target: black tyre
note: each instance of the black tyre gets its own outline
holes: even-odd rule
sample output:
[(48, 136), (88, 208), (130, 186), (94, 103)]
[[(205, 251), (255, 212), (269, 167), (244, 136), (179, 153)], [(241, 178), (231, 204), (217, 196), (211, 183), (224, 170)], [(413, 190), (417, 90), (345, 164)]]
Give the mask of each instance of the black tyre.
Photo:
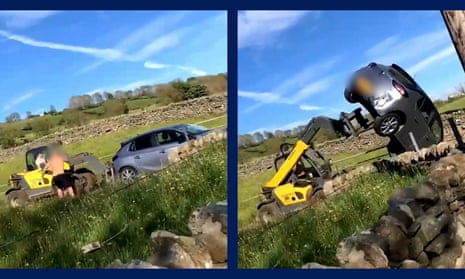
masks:
[(97, 185), (97, 178), (94, 173), (88, 172), (84, 172), (86, 173), (81, 173), (76, 175), (77, 180), (76, 182), (75, 189), (77, 193), (78, 194), (87, 193), (93, 190)]
[(273, 223), (279, 217), (280, 213), (280, 211), (275, 201), (270, 203), (268, 203), (261, 205), (258, 209), (258, 220), (259, 220), (261, 224), (265, 225)]
[(355, 95), (352, 91), (346, 90), (344, 92), (344, 96), (347, 102), (352, 103), (357, 103), (358, 101)]
[(389, 113), (387, 114), (376, 118), (374, 124), (374, 129), (377, 134), (381, 136), (390, 136), (396, 133), (399, 129), (401, 125), (401, 120), (400, 116), (396, 113)]
[(14, 208), (25, 206), (27, 204), (28, 200), (27, 194), (22, 190), (16, 190), (9, 192), (7, 195), (7, 200), (9, 205)]
[(128, 184), (135, 182), (137, 178), (138, 172), (137, 174), (137, 170), (131, 167), (124, 167), (120, 170), (119, 174), (120, 178), (123, 183)]

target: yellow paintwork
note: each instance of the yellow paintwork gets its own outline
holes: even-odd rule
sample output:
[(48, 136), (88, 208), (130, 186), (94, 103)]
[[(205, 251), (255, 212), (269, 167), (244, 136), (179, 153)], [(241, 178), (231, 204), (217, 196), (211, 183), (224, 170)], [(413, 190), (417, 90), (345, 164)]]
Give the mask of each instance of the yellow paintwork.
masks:
[(291, 183), (282, 184), (287, 176), (292, 170), (298, 161), (307, 150), (311, 147), (301, 140), (298, 140), (290, 154), (270, 181), (267, 182), (265, 186), (267, 188), (272, 188), (274, 196), (278, 199), (281, 204), (285, 206), (289, 206), (309, 201), (306, 199), (311, 195), (307, 195), (313, 190), (313, 187), (309, 181), (307, 186), (301, 187), (302, 186), (297, 187)]
[[(29, 187), (29, 188), (33, 190), (38, 189), (50, 187), (52, 187), (52, 183), (53, 175), (44, 173), (39, 169), (38, 169), (30, 171), (22, 172), (17, 173), (16, 175), (22, 176)], [(71, 170), (71, 165), (65, 161), (64, 166), (64, 170), (67, 171)]]
[[(293, 205), (307, 201), (308, 193), (312, 193), (310, 192), (314, 189), (313, 188), (310, 183), (309, 185), (305, 187), (295, 187), (292, 183), (288, 183), (276, 188), (274, 191), (275, 196), (279, 199), (280, 203), (284, 205), (285, 206), (289, 206)], [(299, 196), (297, 195), (300, 194)]]
[(271, 180), (266, 183), (265, 187), (272, 188), (281, 187), (280, 185), (285, 177), (289, 174), (294, 166), (301, 157), (309, 147), (306, 143), (301, 140), (298, 140), (295, 145), (293, 149), (285, 161), (280, 167), (276, 173)]

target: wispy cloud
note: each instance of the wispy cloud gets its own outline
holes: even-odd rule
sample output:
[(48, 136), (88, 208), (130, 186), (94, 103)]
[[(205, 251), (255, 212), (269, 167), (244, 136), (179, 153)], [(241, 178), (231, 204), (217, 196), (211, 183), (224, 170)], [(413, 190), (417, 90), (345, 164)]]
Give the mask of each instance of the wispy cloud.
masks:
[(370, 61), (374, 61), (379, 63), (388, 64), (396, 63), (397, 64), (409, 64), (424, 58), (429, 53), (442, 47), (449, 46), (451, 42), (447, 29), (443, 28), (442, 29), (417, 35), (407, 39), (400, 38), (399, 36), (390, 36), (365, 51), (365, 55)]
[(5, 38), (28, 46), (58, 50), (78, 53), (102, 59), (82, 69), (81, 72), (86, 72), (96, 68), (106, 62), (113, 61), (129, 61), (133, 62), (144, 61), (153, 55), (171, 47), (178, 45), (180, 41), (180, 37), (188, 33), (192, 28), (191, 26), (179, 28), (171, 32), (163, 33), (170, 27), (183, 18), (184, 13), (179, 13), (175, 16), (167, 17), (161, 17), (156, 20), (151, 22), (130, 34), (124, 39), (119, 42), (115, 47), (109, 48), (98, 48), (76, 45), (72, 45), (61, 43), (39, 40), (18, 34), (14, 34), (4, 30), (0, 30), (0, 36)]
[(179, 65), (165, 64), (148, 61), (144, 62), (144, 67), (150, 69), (163, 69), (172, 68), (180, 70), (191, 73), (193, 75), (198, 76), (202, 76), (207, 75), (209, 74), (205, 71), (201, 70), (194, 67)]
[(327, 89), (332, 85), (332, 81), (336, 78), (336, 74), (324, 76), (326, 72), (332, 69), (340, 59), (339, 57), (334, 57), (323, 62), (310, 65), (299, 72), (291, 76), (279, 84), (275, 89), (270, 92), (255, 92), (238, 90), (238, 96), (250, 99), (257, 102), (243, 111), (245, 113), (253, 111), (265, 104), (277, 103), (286, 104), (299, 104), (314, 94), (325, 91)]
[(291, 122), (283, 125), (279, 125), (266, 127), (259, 128), (252, 131), (248, 132), (248, 134), (253, 134), (257, 132), (258, 132), (262, 133), (266, 131), (269, 132), (273, 132), (279, 130), (284, 131), (293, 129), (300, 126), (305, 125), (307, 124), (309, 120), (308, 119), (306, 120), (300, 120)]
[(69, 45), (57, 43), (37, 40), (27, 37), (10, 33), (4, 30), (0, 30), (0, 36), (5, 38), (11, 40), (27, 45), (41, 48), (45, 48), (73, 52), (80, 53), (109, 60), (113, 60), (121, 58), (124, 56), (123, 53), (113, 49), (104, 49), (85, 47), (81, 46)]
[(436, 52), (429, 56), (407, 69), (407, 70), (411, 75), (415, 75), (415, 74), (432, 65), (437, 62), (453, 55), (456, 55), (456, 51), (454, 46), (449, 46), (437, 52)]
[(12, 100), (3, 106), (3, 112), (8, 111), (12, 109), (19, 104), (24, 102), (30, 99), (36, 95), (44, 91), (40, 90), (32, 90), (34, 91), (29, 91)]
[(25, 28), (34, 25), (47, 18), (58, 13), (58, 11), (0, 11), (0, 21), (5, 23), (8, 28)]
[[(150, 56), (164, 49), (162, 46), (168, 47), (178, 43), (178, 40), (173, 37), (175, 33), (171, 31), (171, 36), (166, 37), (166, 33), (173, 29), (183, 18), (191, 12), (186, 11), (181, 11), (172, 13), (161, 16), (143, 25), (126, 36), (117, 43), (112, 48), (123, 52), (136, 51), (135, 49), (142, 45), (146, 46), (133, 56), (143, 60), (147, 59)], [(83, 68), (78, 74), (84, 73), (93, 70), (109, 61), (107, 60), (99, 60)], [(178, 33), (182, 33), (182, 30), (178, 30)]]
[(326, 108), (319, 106), (305, 105), (301, 105), (300, 104), (299, 109), (306, 111), (316, 111), (325, 109)]
[(315, 11), (245, 11), (238, 14), (238, 47), (240, 48), (254, 46), (262, 46), (269, 43), (275, 36), (297, 24), (307, 15), (312, 14), (316, 15), (319, 13)]

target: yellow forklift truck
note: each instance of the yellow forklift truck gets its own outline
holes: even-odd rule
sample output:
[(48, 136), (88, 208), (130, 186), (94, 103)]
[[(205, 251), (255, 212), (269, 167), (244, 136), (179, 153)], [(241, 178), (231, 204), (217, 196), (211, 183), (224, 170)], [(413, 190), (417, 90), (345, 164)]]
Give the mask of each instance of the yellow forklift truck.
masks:
[(391, 138), (386, 148), (390, 154), (398, 154), (408, 151), (415, 151), (441, 142), (443, 138), (443, 128), (440, 116), (432, 101), (411, 76), (395, 63), (389, 66), (371, 63), (352, 74), (344, 93), (346, 100), (350, 103), (360, 103), (369, 113), (374, 120), (370, 121), (362, 114), (362, 109), (358, 108), (350, 113), (342, 112), (338, 120), (322, 116), (316, 117), (311, 120), (299, 140), (294, 145), (282, 144), (279, 156), (275, 160), (276, 174), (262, 188), (262, 195), (264, 199), (257, 207), (259, 220), (263, 223), (269, 223), (281, 215), (291, 213), (310, 206), (317, 200), (324, 198), (323, 185), (328, 181), (334, 178), (330, 163), (317, 151), (313, 149), (312, 141), (320, 129), (326, 129), (344, 137), (356, 136), (361, 132), (373, 128), (378, 135)]
[[(42, 153), (48, 158), (50, 154), (50, 150), (51, 146), (41, 146), (36, 148), (31, 149), (26, 152), (26, 170), (11, 175), (8, 182), (10, 187), (5, 193), (8, 204), (12, 207), (17, 207), (22, 206), (31, 201), (55, 195), (55, 188), (52, 182), (53, 178), (52, 174), (46, 171), (42, 171), (42, 169), (35, 165), (35, 160), (38, 154)], [(81, 153), (69, 158), (69, 161), (64, 163), (64, 169), (74, 177), (74, 190), (79, 195), (90, 191), (103, 182), (113, 182), (112, 169), (104, 165), (94, 156), (88, 153)], [(84, 166), (78, 168), (79, 164)], [(88, 165), (91, 169), (87, 168)]]

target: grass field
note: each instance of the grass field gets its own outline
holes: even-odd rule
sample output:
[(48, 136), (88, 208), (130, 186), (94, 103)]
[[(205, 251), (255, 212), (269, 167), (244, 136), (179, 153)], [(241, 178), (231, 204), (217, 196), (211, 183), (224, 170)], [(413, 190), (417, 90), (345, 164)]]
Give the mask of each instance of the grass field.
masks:
[[(89, 152), (100, 158), (105, 157), (101, 160), (105, 161), (110, 160), (120, 146), (120, 142), (128, 139), (138, 134), (154, 128), (181, 123), (195, 123), (205, 121), (217, 117), (216, 115), (194, 118), (193, 118), (155, 124), (143, 127), (138, 127), (94, 138), (88, 139), (65, 146), (65, 149), (70, 155), (82, 152)], [(8, 188), (5, 184), (12, 173), (24, 170), (25, 166), (25, 159), (24, 154), (21, 154), (6, 163), (1, 165), (0, 178), (0, 191), (3, 192)], [(201, 125), (211, 128), (226, 125), (227, 119), (225, 114), (224, 116), (213, 120), (202, 123)], [(0, 198), (0, 205), (4, 202), (2, 198)]]
[(465, 97), (461, 97), (454, 100), (438, 107), (438, 109), (440, 113), (451, 110), (455, 110), (465, 108)]
[(238, 262), (240, 268), (297, 268), (308, 262), (317, 262), (327, 265), (332, 265), (336, 264), (335, 252), (338, 244), (341, 240), (357, 231), (363, 230), (374, 224), (382, 213), (386, 210), (388, 197), (397, 188), (411, 185), (423, 179), (425, 173), (419, 173), (412, 177), (379, 173), (364, 176), (355, 180), (350, 188), (344, 194), (333, 197), (313, 209), (307, 209), (292, 217), (276, 225), (257, 229), (240, 230), (238, 238)]
[[(0, 267), (9, 268), (103, 268), (116, 259), (127, 262), (133, 259), (146, 260), (150, 253), (150, 234), (155, 230), (167, 230), (177, 234), (188, 235), (187, 220), (194, 209), (205, 205), (210, 202), (226, 200), (227, 190), (226, 143), (217, 143), (181, 164), (163, 171), (156, 176), (120, 191), (115, 191), (116, 188), (108, 186), (88, 195), (72, 200), (58, 200), (54, 199), (44, 200), (25, 208), (0, 210)], [(85, 255), (80, 250), (82, 246), (94, 241), (104, 241), (121, 231), (127, 225), (127, 229), (108, 243), (104, 248), (91, 254)]]
[[(249, 224), (255, 217), (256, 211), (256, 207), (259, 201), (260, 187), (264, 185), (267, 181), (271, 179), (275, 172), (273, 169), (259, 174), (247, 177), (238, 177), (238, 222), (239, 226)], [(371, 162), (382, 156), (386, 156), (388, 151), (384, 148), (375, 151), (364, 153), (361, 151), (351, 152), (329, 156), (328, 159), (332, 159), (334, 161), (333, 170), (335, 172), (355, 166), (360, 163), (366, 163)]]

